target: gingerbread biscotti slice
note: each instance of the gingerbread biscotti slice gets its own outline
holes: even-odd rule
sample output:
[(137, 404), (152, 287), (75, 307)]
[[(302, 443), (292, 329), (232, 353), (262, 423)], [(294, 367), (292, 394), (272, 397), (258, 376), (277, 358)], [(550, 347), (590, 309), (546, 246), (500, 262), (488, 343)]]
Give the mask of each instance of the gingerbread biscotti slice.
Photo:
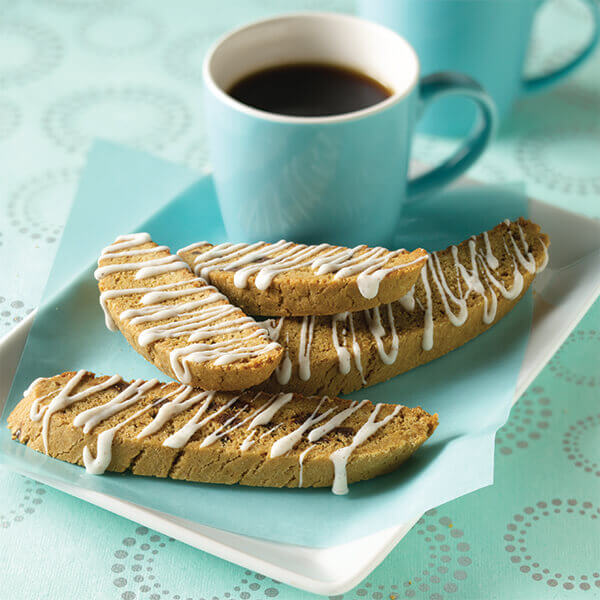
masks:
[(380, 247), (359, 246), (348, 248), (324, 244), (313, 246), (282, 241), (275, 243), (234, 244), (226, 243), (214, 246), (205, 241), (193, 244), (178, 251), (178, 255), (190, 265), (195, 273), (211, 283), (249, 314), (270, 316), (283, 315), (330, 315), (349, 310), (354, 311), (361, 310), (397, 300), (408, 292), (415, 282), (427, 259), (427, 252), (421, 248), (410, 252), (404, 250), (389, 251)]
[(165, 384), (154, 380), (125, 382), (118, 376), (96, 377), (92, 372), (78, 371), (36, 380), (9, 416), (8, 422), (13, 438), (35, 450), (74, 464), (84, 465), (89, 473), (100, 474), (106, 470), (200, 482), (275, 487), (320, 487), (333, 485), (334, 493), (346, 493), (348, 483), (371, 478), (395, 469), (420, 447), (437, 427), (437, 418), (418, 408), (327, 398), (248, 391), (239, 394), (199, 390), (174, 383)]
[(488, 329), (514, 307), (547, 262), (549, 241), (536, 224), (522, 218), (513, 223), (504, 222), (492, 230), (431, 255), (412, 291), (399, 301), (366, 311), (340, 314), (330, 317), (283, 318), (263, 322), (273, 338), (285, 347), (284, 358), (274, 374), (260, 388), (272, 391), (294, 390), (300, 393), (335, 395), (345, 393), (378, 383), (437, 358), (460, 346)]
[(269, 339), (267, 333), (216, 289), (192, 274), (187, 264), (163, 246), (157, 246), (146, 232), (122, 236), (102, 251), (95, 274), (99, 282), (101, 305), (105, 312), (107, 326), (112, 329), (118, 328), (137, 351), (164, 372), (180, 382), (205, 389), (226, 390), (245, 389), (266, 380), (281, 360), (282, 350), (279, 344)]

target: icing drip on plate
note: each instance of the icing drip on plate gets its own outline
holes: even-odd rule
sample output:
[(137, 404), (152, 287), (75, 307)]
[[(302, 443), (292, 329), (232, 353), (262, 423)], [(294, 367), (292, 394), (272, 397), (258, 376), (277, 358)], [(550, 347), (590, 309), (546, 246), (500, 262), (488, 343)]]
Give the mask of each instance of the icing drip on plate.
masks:
[[(150, 422), (135, 436), (138, 440), (160, 433), (167, 424), (184, 411), (197, 406), (195, 413), (184, 423), (179, 425), (162, 442), (163, 446), (181, 450), (194, 438), (202, 449), (211, 446), (237, 429), (246, 431), (238, 449), (242, 454), (264, 439), (274, 438), (266, 454), (271, 458), (281, 457), (287, 454), (303, 441), (309, 445), (298, 456), (299, 476), (299, 488), (303, 483), (303, 469), (309, 452), (317, 448), (320, 441), (358, 411), (369, 405), (367, 400), (353, 402), (346, 408), (332, 407), (320, 412), (328, 397), (323, 397), (310, 415), (283, 436), (277, 437), (276, 433), (283, 423), (278, 423), (257, 437), (257, 428), (267, 426), (282, 408), (293, 400), (292, 392), (270, 396), (263, 404), (252, 410), (237, 395), (217, 405), (215, 401), (216, 392), (200, 391), (183, 385), (163, 394), (169, 386), (154, 379), (148, 381), (136, 380), (126, 385), (118, 374), (87, 387), (86, 377), (92, 375), (81, 369), (55, 390), (33, 401), (36, 406), (34, 422), (43, 419), (42, 432), (45, 450), (48, 454), (48, 435), (52, 415), (94, 395), (119, 385), (118, 393), (103, 404), (82, 411), (75, 415), (71, 424), (89, 434), (108, 419), (121, 417), (115, 425), (98, 433), (96, 440), (95, 456), (88, 444), (83, 448), (82, 459), (88, 474), (102, 474), (110, 466), (115, 436), (120, 429), (154, 409), (158, 409)], [(391, 414), (381, 420), (375, 421), (383, 405), (372, 406), (369, 417), (354, 435), (350, 444), (332, 452), (330, 458), (335, 468), (334, 494), (347, 493), (346, 466), (354, 450), (396, 416), (403, 407), (397, 406)], [(203, 428), (223, 414), (220, 425), (209, 433)], [(41, 378), (32, 383), (27, 393), (34, 392), (36, 385), (45, 380)], [(260, 399), (261, 393), (257, 393), (252, 402)]]
[[(186, 345), (172, 349), (169, 356), (171, 369), (182, 383), (191, 383), (192, 379), (189, 364), (210, 361), (219, 366), (254, 358), (278, 348), (278, 344), (270, 340), (263, 330), (257, 327), (255, 321), (230, 304), (225, 296), (201, 278), (195, 278), (154, 286), (139, 286), (123, 289), (107, 289), (100, 294), (100, 303), (104, 313), (107, 327), (112, 330), (118, 329), (107, 308), (107, 302), (112, 299), (134, 295), (141, 296), (138, 302), (139, 307), (121, 311), (117, 319), (135, 325), (146, 325), (137, 337), (138, 345), (145, 347), (165, 339), (186, 338)], [(168, 251), (166, 246), (138, 247), (152, 241), (147, 233), (138, 233), (118, 237), (116, 242), (103, 250), (99, 260), (137, 257), (134, 262), (119, 262), (99, 266), (94, 275), (99, 281), (110, 274), (128, 271), (135, 271), (134, 279), (142, 280), (179, 270), (189, 271), (188, 265), (175, 255), (153, 258), (154, 253)], [(189, 299), (194, 294), (203, 296), (198, 299)], [(236, 337), (227, 337), (239, 333), (243, 334)], [(214, 339), (224, 335), (226, 339)]]
[[(282, 240), (273, 244), (259, 242), (252, 244), (240, 244), (225, 243), (213, 246), (194, 258), (194, 272), (209, 281), (212, 271), (227, 271), (234, 272), (234, 285), (239, 288), (247, 288), (250, 275), (255, 275), (254, 286), (261, 291), (268, 289), (277, 275), (300, 269), (307, 268), (317, 275), (333, 273), (335, 279), (357, 276), (357, 286), (364, 298), (371, 299), (376, 297), (382, 280), (389, 274), (425, 260), (425, 256), (398, 266), (387, 266), (390, 261), (407, 252), (402, 249), (391, 252), (381, 247), (370, 248), (363, 245), (347, 248), (325, 244), (309, 246)], [(179, 254), (210, 245), (206, 242), (199, 242), (179, 250)]]

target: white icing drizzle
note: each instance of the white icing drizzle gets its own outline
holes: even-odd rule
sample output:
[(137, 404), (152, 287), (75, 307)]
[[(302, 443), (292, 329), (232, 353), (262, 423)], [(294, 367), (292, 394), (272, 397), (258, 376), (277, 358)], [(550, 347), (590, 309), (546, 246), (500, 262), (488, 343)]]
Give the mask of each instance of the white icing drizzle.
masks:
[[(292, 362), (289, 355), (289, 335), (286, 334), (286, 342), (284, 355), (280, 363), (275, 370), (275, 375), (277, 380), (280, 385), (286, 385), (290, 380), (292, 372)], [(278, 342), (285, 317), (281, 317), (278, 319), (271, 319), (257, 323), (266, 329), (270, 337), (274, 342)]]
[(93, 475), (99, 475), (104, 473), (110, 464), (112, 457), (112, 447), (115, 433), (128, 423), (136, 419), (149, 410), (160, 403), (161, 399), (139, 410), (129, 417), (111, 428), (101, 432), (97, 437), (96, 446), (96, 458), (93, 457), (87, 444), (83, 449), (83, 462), (87, 472)]
[(256, 431), (257, 430), (251, 430), (240, 446), (240, 451), (244, 452), (245, 451), (246, 451), (255, 444), (254, 435)]
[(422, 281), (426, 297), (426, 305), (424, 313), (424, 320), (422, 344), (423, 350), (428, 351), (433, 348), (433, 322), (432, 299), (431, 290), (427, 274), (428, 263), (426, 263), (420, 273), (421, 281)]
[(154, 418), (135, 438), (140, 439), (154, 434), (161, 430), (167, 422), (188, 408), (201, 401), (206, 400), (210, 392), (203, 392), (190, 396), (193, 391), (192, 388), (181, 385), (178, 389), (162, 398), (163, 401), (175, 394), (175, 398), (167, 403), (163, 404)]
[(98, 424), (139, 401), (145, 394), (159, 383), (157, 379), (153, 379), (146, 381), (137, 379), (124, 390), (106, 404), (88, 409), (78, 414), (73, 421), (73, 425), (77, 427), (82, 427), (84, 433), (88, 433)]
[[(190, 269), (176, 254), (170, 256), (154, 259), (148, 261), (106, 265), (95, 270), (94, 276), (98, 280), (111, 273), (134, 270), (138, 271), (135, 276), (137, 280), (181, 269)], [(146, 249), (131, 250), (135, 247), (152, 241), (148, 233), (136, 233), (119, 236), (114, 244), (106, 247), (102, 250), (100, 258), (110, 258), (141, 255), (167, 250), (166, 246), (158, 246)]]
[(529, 246), (525, 238), (522, 227), (517, 223), (517, 227), (519, 232), (519, 236), (525, 252), (525, 256), (521, 251), (515, 241), (514, 236), (510, 236), (514, 251), (519, 262), (529, 273), (534, 274), (537, 270), (535, 258), (529, 249)]
[(259, 440), (272, 434), (283, 425), (280, 423), (275, 425), (271, 428), (259, 436)]
[(400, 412), (402, 406), (398, 405), (391, 414), (377, 422), (375, 420), (382, 406), (383, 405), (377, 404), (368, 419), (356, 433), (350, 445), (335, 451), (329, 456), (334, 466), (334, 480), (332, 488), (333, 493), (337, 495), (343, 495), (348, 493), (347, 474), (347, 464), (350, 457), (356, 448), (366, 441), (382, 427), (384, 426)]
[(310, 368), (310, 353), (313, 336), (316, 317), (314, 316), (304, 316), (302, 323), (300, 337), (300, 341), (298, 357), (298, 366), (299, 378), (303, 381), (308, 381), (311, 375)]
[(269, 455), (271, 459), (285, 454), (294, 448), (301, 439), (304, 433), (311, 427), (324, 420), (327, 416), (333, 412), (333, 409), (329, 409), (319, 416), (317, 414), (323, 403), (328, 397), (323, 397), (311, 415), (297, 428), (285, 436), (277, 440), (272, 446)]
[(73, 395), (71, 393), (87, 373), (85, 370), (79, 370), (66, 384), (57, 394), (46, 407), (38, 412), (39, 417), (33, 420), (39, 420), (43, 414), (42, 425), (42, 436), (45, 452), (48, 453), (48, 435), (50, 419), (52, 415), (89, 396), (94, 393), (107, 389), (113, 386), (121, 380), (120, 376), (116, 375), (109, 378), (105, 381)]
[[(483, 234), (485, 252), (477, 249), (476, 238), (472, 238), (468, 243), (470, 258), (470, 269), (459, 261), (458, 250), (454, 245), (451, 250), (459, 286), (459, 295), (457, 296), (451, 291), (446, 281), (437, 252), (431, 255), (433, 260), (428, 261), (420, 273), (426, 297), (424, 332), (422, 347), (427, 351), (433, 348), (433, 339), (432, 297), (427, 275), (427, 268), (431, 271), (432, 279), (436, 285), (446, 315), (452, 324), (458, 327), (464, 324), (468, 316), (467, 298), (472, 293), (482, 296), (484, 303), (483, 320), (484, 324), (491, 324), (496, 319), (498, 300), (494, 287), (504, 299), (515, 300), (523, 292), (524, 279), (517, 262), (528, 272), (532, 274), (542, 269), (544, 265), (537, 269), (535, 258), (530, 250), (520, 223), (515, 223), (519, 233), (520, 242), (524, 249), (523, 253), (509, 228), (508, 233), (512, 252), (504, 241), (505, 252), (513, 259), (513, 283), (509, 289), (495, 276), (494, 271), (501, 265), (492, 251), (488, 233)], [(450, 301), (459, 309), (455, 314), (450, 306)], [(485, 275), (487, 286), (482, 281), (480, 271)], [(505, 221), (507, 228), (511, 226), (510, 221)], [(462, 290), (461, 280), (466, 287)], [(546, 251), (546, 245), (540, 240)]]
[(402, 308), (408, 312), (412, 312), (415, 307), (415, 286), (413, 286), (404, 296), (399, 299), (399, 303), (401, 304)]
[[(153, 419), (136, 437), (140, 439), (156, 434), (162, 430), (166, 423), (184, 411), (199, 403), (200, 407), (191, 418), (163, 441), (163, 446), (175, 449), (183, 448), (198, 431), (236, 403), (240, 397), (233, 397), (212, 412), (208, 413), (216, 393), (209, 391), (202, 392), (183, 385), (144, 406), (97, 435), (95, 457), (87, 444), (83, 449), (82, 459), (87, 472), (91, 474), (102, 474), (110, 465), (115, 434), (127, 424), (139, 418), (153, 408), (160, 407)], [(335, 412), (335, 408), (330, 408), (319, 415), (320, 410), (327, 397), (323, 397), (309, 417), (294, 430), (275, 441), (270, 447), (269, 456), (273, 458), (284, 455), (295, 447), (305, 436), (310, 445), (299, 455), (299, 485), (302, 486), (304, 458), (316, 443), (360, 409), (368, 404), (367, 400), (352, 402), (349, 407)], [(240, 419), (239, 414), (248, 409), (249, 404), (243, 404), (220, 426), (200, 440), (200, 447), (207, 447), (237, 429), (245, 426), (247, 434), (240, 446), (240, 451), (244, 452), (254, 445), (256, 429), (269, 423), (280, 409), (293, 399), (293, 393), (282, 393), (268, 399), (262, 406)], [(84, 433), (89, 433), (102, 422), (141, 402), (151, 390), (168, 386), (154, 379), (147, 381), (138, 379), (129, 384), (115, 396), (103, 404), (80, 412), (73, 418), (73, 425), (83, 428)], [(108, 389), (123, 381), (119, 375), (115, 375), (102, 382), (73, 394), (87, 372), (80, 370), (60, 388), (36, 400), (39, 402), (54, 395), (47, 404), (35, 411), (37, 421), (44, 416), (43, 432), (45, 450), (48, 454), (47, 433), (50, 419), (52, 415), (91, 395)], [(341, 482), (345, 482), (345, 466), (352, 452), (381, 427), (398, 414), (401, 407), (397, 406), (392, 414), (378, 422), (374, 421), (381, 407), (377, 405), (367, 421), (357, 432), (350, 445), (333, 452), (330, 457), (335, 466), (335, 493), (341, 493)], [(259, 436), (259, 440), (269, 436), (281, 427), (282, 423), (278, 423)], [(25, 392), (30, 393), (36, 385), (45, 379), (40, 377)], [(256, 401), (261, 396), (259, 391), (251, 402)]]
[(298, 487), (301, 488), (303, 484), (303, 469), (304, 459), (307, 454), (316, 446), (313, 445), (309, 445), (299, 456), (299, 478)]
[(544, 249), (543, 254), (543, 258), (541, 263), (537, 270), (538, 274), (545, 270), (548, 264), (549, 258), (548, 248), (541, 238), (540, 237), (540, 242), (542, 245)]
[[(202, 278), (195, 278), (191, 280), (171, 283), (153, 287), (146, 287), (108, 290), (101, 292), (99, 300), (103, 311), (107, 328), (112, 331), (117, 331), (118, 329), (108, 311), (106, 300), (129, 295), (145, 294), (140, 300), (140, 304), (145, 305), (163, 301), (168, 298), (159, 299), (158, 293), (163, 290), (167, 290), (193, 282), (203, 282)], [(182, 295), (198, 293), (198, 288), (188, 288), (176, 291)]]
[[(345, 375), (349, 373), (351, 369), (351, 358), (353, 358), (356, 368), (360, 375), (362, 383), (366, 385), (363, 369), (360, 345), (357, 340), (354, 322), (354, 313), (349, 312), (345, 312), (332, 316), (332, 341), (337, 354), (340, 373)], [(352, 339), (350, 346), (341, 344), (337, 333), (338, 323), (343, 323), (342, 335), (347, 336), (349, 329)]]
[(361, 351), (360, 346), (357, 340), (356, 335), (353, 317), (351, 312), (349, 321), (352, 338), (352, 348), (354, 359), (355, 365), (360, 375), (363, 386), (367, 383), (365, 378), (362, 364)]
[(499, 265), (499, 261), (495, 256), (492, 251), (488, 233), (487, 231), (483, 233), (483, 237), (485, 246), (486, 256), (485, 256), (487, 264), (489, 265), (491, 269), (497, 269)]
[(324, 424), (317, 427), (310, 432), (307, 439), (311, 442), (316, 442), (326, 435), (334, 429), (342, 425), (343, 422), (363, 406), (369, 403), (369, 400), (364, 400), (359, 403), (357, 401), (353, 401), (349, 407), (341, 411)]
[(37, 385), (39, 383), (43, 381), (45, 379), (42, 377), (38, 377), (30, 383), (30, 384), (23, 393), (24, 397), (30, 394)]
[(389, 352), (385, 351), (382, 337), (385, 335), (385, 329), (382, 324), (381, 320), (380, 307), (372, 309), (373, 315), (371, 315), (371, 310), (366, 310), (365, 314), (370, 332), (375, 340), (380, 360), (387, 365), (393, 364), (396, 360), (398, 354), (399, 344), (399, 339), (397, 330), (395, 324), (392, 309), (392, 304), (386, 305), (390, 330), (392, 335), (392, 340)]
[[(41, 402), (45, 400), (53, 394), (52, 392), (34, 400), (30, 408), (29, 416), (32, 421), (38, 421), (42, 418), (43, 414), (47, 407), (48, 406), (43, 406), (40, 410), (39, 406)], [(29, 394), (33, 386), (31, 386), (24, 392), (24, 396)], [(40, 377), (36, 382), (39, 382)]]
[(192, 418), (182, 427), (170, 436), (163, 442), (162, 446), (178, 449), (186, 445), (195, 433), (234, 403), (239, 397), (235, 397), (215, 411), (202, 419), (201, 417), (206, 413), (214, 397), (214, 392), (210, 392), (207, 396), (205, 400)]
[[(138, 335), (138, 343), (143, 347), (164, 339), (186, 337), (188, 344), (174, 349), (169, 354), (171, 368), (180, 382), (188, 384), (192, 381), (189, 363), (212, 361), (218, 366), (253, 358), (278, 348), (278, 344), (269, 340), (263, 330), (256, 328), (254, 320), (229, 303), (226, 297), (212, 286), (190, 287), (193, 282), (206, 283), (201, 277), (190, 280), (155, 286), (105, 290), (100, 296), (100, 303), (104, 311), (107, 328), (114, 330), (116, 326), (107, 309), (107, 300), (130, 295), (141, 295), (138, 308), (124, 310), (119, 315), (119, 320), (128, 321), (133, 325), (149, 324)], [(97, 279), (101, 279), (108, 274), (123, 271), (137, 271), (135, 278), (142, 279), (189, 267), (177, 255), (167, 257), (99, 266), (95, 273)], [(149, 234), (131, 234), (117, 238), (117, 243), (110, 245), (102, 251), (100, 259), (151, 254), (169, 249), (163, 246), (141, 249), (134, 247), (151, 241)], [(249, 329), (255, 329), (248, 334), (215, 342), (214, 337), (242, 332)], [(195, 294), (206, 294), (200, 299), (186, 301), (186, 297)]]
[[(194, 272), (209, 280), (213, 271), (234, 271), (234, 285), (239, 288), (247, 288), (249, 276), (256, 274), (254, 286), (260, 290), (266, 290), (278, 274), (304, 268), (309, 268), (318, 275), (334, 273), (334, 280), (357, 275), (357, 284), (360, 292), (367, 300), (376, 297), (381, 281), (389, 274), (425, 260), (425, 256), (398, 266), (384, 267), (392, 259), (407, 252), (403, 249), (391, 252), (381, 247), (369, 248), (363, 245), (352, 248), (346, 248), (324, 244), (309, 246), (281, 240), (273, 244), (258, 242), (250, 245), (225, 243), (212, 247), (194, 258)], [(179, 256), (190, 250), (209, 245), (206, 241), (185, 247), (178, 251)]]
[[(250, 416), (254, 417), (248, 427), (249, 434), (243, 441), (240, 447), (240, 451), (245, 451), (255, 443), (253, 439), (256, 427), (265, 425), (271, 421), (275, 414), (293, 398), (293, 393), (287, 393), (285, 394), (280, 394), (273, 399), (269, 401), (254, 414)], [(261, 435), (259, 439), (275, 430), (280, 425), (277, 425)]]
[(337, 331), (337, 322), (346, 322), (350, 312), (345, 312), (334, 315), (332, 318), (332, 337), (333, 345), (338, 356), (339, 368), (339, 372), (344, 375), (348, 374), (351, 369), (351, 355), (349, 350), (339, 342)]
[[(162, 257), (145, 261), (106, 265), (102, 267), (98, 267), (94, 273), (95, 278), (99, 280), (109, 274), (125, 271), (137, 271), (135, 279), (142, 279), (177, 270), (188, 269), (187, 264), (180, 260), (176, 256), (172, 256)], [(153, 247), (151, 251), (157, 251)], [(109, 254), (106, 258), (112, 258)]]
[(248, 429), (252, 430), (259, 426), (265, 425), (271, 421), (279, 410), (293, 399), (293, 393), (283, 393), (285, 394), (280, 394), (263, 406), (254, 417), (250, 423)]
[(260, 331), (256, 331), (248, 335), (220, 342), (192, 344), (186, 347), (172, 350), (170, 354), (170, 364), (178, 380), (188, 384), (192, 380), (188, 362), (202, 362), (213, 360), (215, 365), (220, 366), (232, 363), (240, 360), (253, 358), (259, 355), (280, 347), (277, 343), (255, 343), (251, 346), (245, 347), (241, 343), (247, 342), (260, 336)]
[(289, 337), (286, 337), (287, 343), (284, 355), (281, 362), (275, 370), (276, 379), (280, 385), (285, 385), (290, 382), (292, 371), (292, 362), (289, 355)]
[[(236, 429), (251, 419), (252, 415), (250, 415), (244, 419), (236, 423), (237, 415), (234, 415), (228, 419), (218, 428), (214, 432), (210, 434), (201, 442), (200, 447), (207, 447)], [(237, 397), (232, 400), (237, 401)], [(247, 408), (247, 405), (243, 407), (243, 409)]]

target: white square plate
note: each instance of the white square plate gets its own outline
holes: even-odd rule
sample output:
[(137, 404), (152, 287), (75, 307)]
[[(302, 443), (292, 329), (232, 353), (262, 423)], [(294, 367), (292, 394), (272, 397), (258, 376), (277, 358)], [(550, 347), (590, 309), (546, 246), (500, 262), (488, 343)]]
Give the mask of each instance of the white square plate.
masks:
[[(112, 496), (61, 483), (30, 473), (23, 469), (20, 474), (32, 477), (46, 484), (177, 539), (192, 546), (306, 591), (326, 595), (342, 594), (357, 585), (381, 562), (412, 527), (421, 514), (402, 524), (341, 545), (324, 548), (314, 548), (271, 542), (227, 532), (181, 519), (120, 500)], [(530, 216), (553, 240), (549, 266), (537, 279), (534, 285), (534, 310), (531, 333), (518, 380), (514, 402), (518, 399), (567, 337), (600, 293), (600, 222), (571, 213), (531, 199)], [(34, 317), (34, 312), (0, 341), (0, 412), (5, 404), (23, 347)]]

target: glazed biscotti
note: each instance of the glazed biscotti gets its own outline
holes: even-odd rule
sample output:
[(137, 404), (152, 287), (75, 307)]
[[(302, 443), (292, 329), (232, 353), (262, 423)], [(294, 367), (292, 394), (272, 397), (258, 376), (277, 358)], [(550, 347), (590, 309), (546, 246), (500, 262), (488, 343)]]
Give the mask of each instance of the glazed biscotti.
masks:
[(207, 389), (222, 390), (246, 389), (267, 379), (281, 360), (282, 350), (279, 344), (270, 340), (266, 332), (217, 290), (202, 279), (194, 276), (185, 262), (171, 253), (167, 247), (156, 245), (145, 232), (120, 237), (102, 252), (95, 275), (99, 282), (101, 304), (105, 312), (107, 326), (121, 331), (134, 349), (168, 375), (182, 383)]
[(345, 393), (378, 383), (444, 355), (482, 333), (503, 317), (514, 307), (547, 262), (549, 241), (536, 224), (520, 218), (517, 222), (504, 222), (492, 230), (431, 255), (413, 289), (399, 301), (362, 312), (340, 314), (330, 317), (281, 318), (264, 322), (272, 338), (279, 341), (285, 348), (284, 358), (274, 374), (261, 388), (271, 391), (293, 390), (300, 393), (334, 395)]
[(233, 302), (249, 314), (270, 316), (283, 315), (330, 315), (349, 310), (355, 311), (370, 308), (397, 300), (407, 293), (416, 281), (427, 258), (426, 250), (420, 249), (409, 252), (403, 250), (389, 251), (383, 248), (362, 246), (348, 248), (324, 244), (312, 246), (281, 241), (276, 243), (233, 244), (225, 243), (215, 246), (205, 242), (196, 243), (178, 251), (178, 255), (189, 264), (195, 273), (214, 285)]
[(35, 450), (74, 464), (84, 465), (89, 473), (100, 474), (106, 470), (200, 482), (278, 487), (320, 487), (333, 485), (334, 493), (346, 493), (348, 483), (371, 478), (394, 470), (424, 443), (437, 427), (437, 415), (430, 415), (421, 409), (329, 398), (308, 398), (293, 394), (271, 394), (247, 391), (239, 394), (198, 390), (174, 383), (164, 384), (154, 380), (125, 382), (118, 376), (96, 377), (92, 372), (78, 371), (36, 380), (9, 416), (8, 422), (13, 438)]

